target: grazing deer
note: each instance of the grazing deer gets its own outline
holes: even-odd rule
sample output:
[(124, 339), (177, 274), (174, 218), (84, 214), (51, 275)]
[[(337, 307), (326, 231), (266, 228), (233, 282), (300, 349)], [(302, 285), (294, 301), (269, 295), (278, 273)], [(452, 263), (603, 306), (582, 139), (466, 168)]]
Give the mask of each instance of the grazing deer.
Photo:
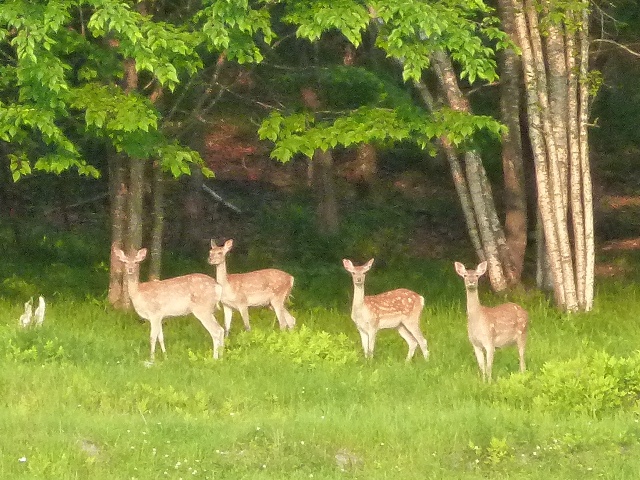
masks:
[(524, 358), (528, 323), (528, 314), (523, 308), (514, 303), (507, 303), (492, 307), (487, 307), (480, 304), (478, 293), (478, 280), (486, 271), (488, 262), (484, 261), (474, 270), (468, 271), (462, 263), (454, 262), (456, 272), (464, 279), (467, 301), (468, 337), (474, 349), (476, 358), (483, 377), (483, 381), (492, 381), (492, 367), (495, 349), (516, 343), (518, 348), (521, 372), (525, 371), (525, 362)]
[(294, 277), (283, 271), (276, 269), (265, 269), (245, 273), (227, 274), (226, 261), (226, 256), (233, 246), (233, 239), (228, 239), (223, 246), (218, 246), (212, 239), (208, 263), (216, 266), (216, 279), (222, 287), (222, 301), (224, 313), (225, 335), (229, 334), (234, 309), (240, 312), (246, 330), (250, 330), (248, 307), (271, 305), (276, 315), (281, 330), (294, 328), (296, 320), (284, 306), (293, 287)]
[(408, 289), (398, 289), (375, 295), (365, 296), (364, 291), (365, 276), (375, 260), (371, 259), (365, 264), (356, 268), (349, 259), (343, 259), (343, 266), (352, 276), (354, 287), (354, 293), (351, 316), (360, 334), (365, 357), (372, 358), (374, 350), (376, 337), (379, 330), (393, 328), (397, 329), (400, 335), (407, 343), (409, 348), (406, 360), (411, 360), (418, 345), (421, 349), (426, 360), (429, 354), (427, 343), (420, 329), (420, 318), (424, 303), (424, 298), (418, 294)]
[(139, 283), (139, 265), (146, 257), (147, 249), (143, 248), (134, 255), (128, 256), (120, 249), (114, 250), (115, 256), (125, 265), (126, 281), (129, 294), (135, 310), (142, 319), (149, 320), (151, 325), (150, 340), (150, 360), (154, 360), (156, 343), (159, 342), (162, 352), (166, 356), (162, 326), (163, 318), (186, 315), (192, 312), (210, 334), (213, 342), (213, 359), (218, 358), (224, 342), (224, 335), (223, 330), (214, 317), (214, 310), (220, 299), (222, 292), (222, 287), (212, 278), (203, 274), (191, 274), (163, 280)]

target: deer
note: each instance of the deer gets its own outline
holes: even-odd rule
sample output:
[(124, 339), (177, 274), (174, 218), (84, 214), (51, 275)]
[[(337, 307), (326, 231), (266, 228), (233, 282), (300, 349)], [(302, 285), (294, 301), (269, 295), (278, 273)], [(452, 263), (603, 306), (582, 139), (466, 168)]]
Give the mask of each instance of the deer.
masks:
[(475, 270), (467, 270), (461, 262), (454, 262), (455, 269), (458, 275), (463, 278), (466, 291), (468, 328), (468, 337), (473, 347), (479, 368), (484, 382), (492, 382), (492, 367), (495, 350), (516, 343), (519, 354), (520, 372), (525, 372), (525, 352), (528, 324), (528, 314), (525, 309), (514, 303), (507, 303), (491, 307), (481, 305), (478, 294), (478, 286), (479, 278), (487, 271), (487, 261), (482, 261)]
[(218, 359), (222, 352), (224, 341), (224, 333), (222, 328), (216, 320), (214, 314), (215, 309), (219, 302), (222, 294), (222, 287), (218, 282), (208, 275), (197, 273), (185, 275), (167, 279), (139, 283), (139, 270), (140, 264), (147, 256), (147, 248), (143, 248), (128, 256), (120, 249), (113, 250), (117, 259), (124, 263), (126, 279), (126, 286), (135, 311), (141, 318), (150, 321), (150, 363), (154, 363), (156, 343), (159, 343), (164, 357), (167, 356), (164, 341), (162, 323), (164, 318), (193, 314), (202, 324), (211, 336), (213, 344), (213, 358)]
[(351, 274), (354, 287), (354, 293), (351, 313), (351, 317), (359, 332), (365, 357), (369, 359), (373, 357), (376, 335), (380, 329), (397, 329), (400, 335), (406, 342), (409, 348), (406, 359), (408, 363), (413, 357), (417, 346), (419, 346), (426, 360), (429, 356), (427, 341), (420, 330), (420, 319), (424, 304), (424, 297), (410, 290), (403, 288), (397, 289), (374, 295), (366, 296), (364, 290), (365, 276), (375, 262), (373, 258), (361, 266), (354, 266), (351, 260), (346, 259), (342, 260), (344, 268)]
[(229, 335), (232, 320), (233, 310), (239, 311), (246, 331), (251, 331), (249, 319), (248, 307), (263, 306), (270, 305), (274, 311), (281, 330), (291, 329), (295, 327), (296, 320), (285, 307), (294, 283), (294, 277), (284, 271), (272, 268), (259, 270), (243, 273), (227, 274), (226, 257), (233, 246), (233, 239), (229, 239), (220, 247), (212, 239), (208, 260), (208, 264), (216, 266), (216, 279), (222, 287), (222, 294), (221, 301), (224, 313), (224, 320), (225, 336)]

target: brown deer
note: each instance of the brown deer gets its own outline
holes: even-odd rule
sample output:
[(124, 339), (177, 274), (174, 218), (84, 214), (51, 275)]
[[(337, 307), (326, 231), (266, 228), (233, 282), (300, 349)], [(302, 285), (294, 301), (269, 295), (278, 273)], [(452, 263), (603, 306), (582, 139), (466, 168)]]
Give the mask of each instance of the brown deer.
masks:
[(150, 340), (150, 360), (154, 361), (156, 343), (159, 342), (162, 352), (166, 356), (162, 326), (163, 318), (186, 315), (192, 313), (202, 324), (210, 334), (213, 342), (213, 358), (217, 359), (221, 353), (224, 341), (224, 334), (223, 330), (214, 317), (214, 311), (222, 295), (222, 287), (212, 278), (206, 275), (197, 273), (162, 280), (139, 283), (139, 265), (145, 258), (148, 250), (144, 248), (129, 257), (120, 249), (114, 249), (115, 256), (125, 265), (126, 283), (129, 294), (135, 310), (140, 317), (149, 321), (151, 325)]
[(225, 335), (228, 335), (230, 330), (233, 310), (239, 310), (246, 330), (250, 330), (248, 307), (271, 305), (276, 315), (281, 330), (294, 328), (296, 320), (285, 307), (288, 298), (293, 287), (294, 277), (283, 271), (276, 269), (265, 269), (244, 273), (228, 274), (226, 266), (226, 256), (233, 246), (233, 239), (228, 239), (223, 246), (218, 246), (212, 239), (208, 263), (216, 266), (216, 279), (222, 287), (222, 294), (221, 301), (223, 305), (224, 315)]
[(424, 298), (418, 294), (410, 290), (402, 288), (375, 295), (365, 296), (364, 289), (365, 276), (373, 264), (374, 259), (370, 259), (367, 263), (361, 266), (354, 266), (350, 260), (343, 258), (343, 266), (352, 276), (354, 288), (354, 294), (351, 313), (351, 317), (359, 331), (364, 352), (366, 358), (372, 358), (378, 331), (382, 329), (397, 329), (400, 335), (407, 343), (409, 348), (406, 361), (411, 360), (417, 347), (419, 345), (426, 360), (429, 355), (427, 342), (420, 329), (420, 319), (424, 304)]
[(467, 300), (468, 336), (473, 347), (479, 368), (482, 373), (483, 381), (492, 381), (492, 367), (495, 349), (516, 343), (518, 349), (521, 373), (525, 371), (525, 362), (524, 358), (528, 324), (528, 314), (522, 307), (514, 303), (507, 303), (492, 307), (481, 306), (478, 295), (478, 280), (487, 271), (487, 261), (482, 261), (475, 270), (467, 270), (464, 265), (458, 262), (454, 263), (456, 271), (464, 280)]

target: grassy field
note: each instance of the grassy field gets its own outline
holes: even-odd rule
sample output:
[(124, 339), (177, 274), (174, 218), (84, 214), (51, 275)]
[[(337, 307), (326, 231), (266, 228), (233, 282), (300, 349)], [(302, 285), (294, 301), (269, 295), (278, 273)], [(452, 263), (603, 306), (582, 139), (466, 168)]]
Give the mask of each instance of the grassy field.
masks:
[[(114, 312), (104, 303), (106, 269), (87, 252), (84, 258), (75, 246), (73, 259), (51, 263), (8, 256), (0, 269), (3, 278), (0, 308), (0, 479), (155, 479), (159, 478), (418, 479), (526, 478), (537, 479), (636, 479), (640, 470), (640, 356), (639, 299), (636, 278), (599, 282), (595, 311), (569, 317), (554, 311), (543, 297), (526, 293), (513, 297), (530, 311), (531, 325), (527, 354), (528, 374), (517, 374), (517, 354), (514, 347), (497, 352), (492, 385), (482, 384), (466, 334), (463, 285), (449, 261), (374, 266), (367, 279), (367, 292), (374, 293), (401, 286), (415, 289), (427, 298), (422, 325), (432, 356), (427, 363), (418, 354), (412, 363), (405, 364), (406, 345), (394, 330), (380, 334), (373, 361), (363, 360), (359, 339), (350, 317), (351, 279), (338, 263), (306, 271), (290, 266), (297, 279), (290, 311), (299, 319), (295, 332), (278, 332), (271, 310), (251, 310), (253, 331), (244, 333), (236, 316), (222, 361), (212, 361), (210, 337), (194, 317), (170, 319), (164, 323), (168, 356), (147, 367), (149, 326), (132, 314)], [(44, 326), (38, 330), (17, 327), (25, 296), (45, 293), (49, 302)], [(480, 297), (489, 305), (498, 302), (483, 283)]]

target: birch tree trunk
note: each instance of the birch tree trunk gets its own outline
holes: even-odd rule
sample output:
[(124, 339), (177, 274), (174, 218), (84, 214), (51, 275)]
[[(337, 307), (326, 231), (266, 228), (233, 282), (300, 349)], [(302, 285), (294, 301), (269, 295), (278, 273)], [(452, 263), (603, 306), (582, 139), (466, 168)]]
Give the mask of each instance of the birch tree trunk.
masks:
[[(489, 278), (493, 289), (498, 292), (507, 289), (508, 283), (503, 266), (510, 262), (509, 255), (505, 255), (506, 249), (506, 240), (495, 209), (495, 203), (492, 196), (482, 161), (478, 153), (469, 151), (464, 153), (465, 167), (465, 174), (474, 215), (475, 224), (479, 233), (484, 258), (488, 263)], [(468, 101), (459, 88), (456, 75), (450, 59), (443, 52), (435, 52), (431, 57), (435, 71), (442, 89), (451, 108), (461, 111), (470, 112), (471, 108)]]
[[(583, 169), (582, 158), (586, 159), (586, 125), (588, 112), (583, 114), (580, 106), (584, 100), (576, 78), (575, 58), (584, 58), (586, 75), (588, 56), (588, 44), (580, 54), (576, 49), (575, 32), (586, 29), (586, 25), (580, 25), (589, 19), (581, 12), (587, 10), (587, 3), (580, 5), (581, 13), (577, 18), (568, 7), (545, 1), (539, 13), (532, 0), (513, 0), (517, 38), (522, 54), (522, 63), (527, 101), (527, 116), (529, 127), (529, 138), (534, 156), (538, 194), (539, 216), (544, 234), (544, 243), (539, 242), (539, 265), (547, 255), (552, 275), (556, 303), (567, 311), (585, 310), (591, 304), (593, 294), (587, 294), (586, 284), (593, 284), (593, 273), (590, 280), (586, 265), (588, 257), (586, 245), (590, 230), (592, 239), (593, 229), (586, 226), (585, 217), (592, 218), (591, 190), (589, 169), (586, 161)], [(569, 215), (573, 225), (573, 244), (569, 232)], [(568, 182), (569, 171), (572, 178)]]
[[(484, 262), (485, 258), (480, 238), (467, 183), (461, 163), (457, 153), (454, 148), (447, 139), (443, 137), (439, 141), (445, 155), (449, 164), (452, 175), (453, 182), (460, 201), (468, 233), (473, 247), (479, 260)], [(414, 82), (414, 86), (419, 94), (423, 102), (428, 109), (434, 111), (434, 105), (433, 97), (424, 82)]]

